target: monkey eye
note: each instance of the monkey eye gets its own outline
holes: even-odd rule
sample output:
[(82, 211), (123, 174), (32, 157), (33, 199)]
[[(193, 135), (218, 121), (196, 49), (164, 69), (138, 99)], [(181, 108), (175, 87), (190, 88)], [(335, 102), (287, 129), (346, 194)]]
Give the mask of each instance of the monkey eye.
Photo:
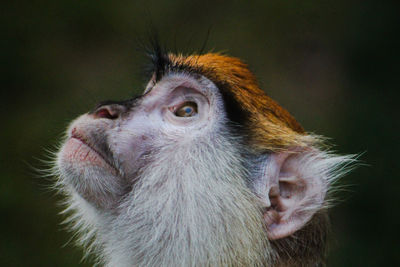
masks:
[(198, 111), (197, 104), (194, 102), (186, 102), (182, 104), (182, 105), (175, 109), (174, 114), (178, 117), (191, 117), (196, 115)]

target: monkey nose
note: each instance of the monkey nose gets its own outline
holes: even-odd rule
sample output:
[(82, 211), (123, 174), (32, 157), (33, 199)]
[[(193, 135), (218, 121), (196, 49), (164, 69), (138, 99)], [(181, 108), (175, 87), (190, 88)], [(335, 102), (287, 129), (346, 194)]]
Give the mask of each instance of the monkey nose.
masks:
[(99, 104), (90, 114), (95, 118), (97, 119), (102, 118), (113, 120), (119, 118), (125, 109), (125, 107), (121, 105), (117, 104)]

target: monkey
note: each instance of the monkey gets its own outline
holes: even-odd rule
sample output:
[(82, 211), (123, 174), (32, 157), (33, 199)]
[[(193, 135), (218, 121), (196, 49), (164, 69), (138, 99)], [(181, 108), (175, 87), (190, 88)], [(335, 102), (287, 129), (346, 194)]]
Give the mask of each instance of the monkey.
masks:
[(85, 249), (87, 255), (95, 255), (97, 264), (111, 266), (325, 266), (329, 223), (327, 211), (331, 204), (330, 193), (336, 180), (349, 171), (355, 159), (352, 155), (338, 156), (327, 149), (322, 138), (306, 132), (290, 113), (267, 95), (260, 87), (254, 75), (242, 60), (221, 53), (173, 54), (157, 46), (152, 53), (150, 78), (141, 95), (122, 101), (105, 101), (73, 121), (67, 129), (65, 138), (55, 160), (56, 187), (65, 197), (67, 222), (78, 237), (77, 243)]

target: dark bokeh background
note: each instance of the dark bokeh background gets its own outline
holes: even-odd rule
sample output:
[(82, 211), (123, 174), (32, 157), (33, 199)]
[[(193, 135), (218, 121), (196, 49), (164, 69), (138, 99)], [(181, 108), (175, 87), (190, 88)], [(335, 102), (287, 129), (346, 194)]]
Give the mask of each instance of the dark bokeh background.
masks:
[(8, 1), (2, 4), (0, 25), (1, 31), (1, 95), (0, 214), (0, 266), (91, 266), (91, 261), (80, 263), (82, 252), (71, 244), (65, 245), (71, 236), (59, 225), (63, 218), (57, 214), (61, 209), (57, 205), (58, 197), (48, 190), (50, 183), (29, 167), (44, 168), (39, 159), (47, 159), (45, 149), (54, 149), (69, 121), (92, 107), (100, 100), (128, 98), (143, 89), (144, 79), (139, 75), (145, 59), (137, 49), (137, 39), (145, 39), (151, 27), (157, 28), (162, 39), (174, 49), (185, 51), (199, 50), (207, 36), (207, 30), (211, 28), (206, 50), (223, 51), (246, 60), (255, 72), (266, 92), (294, 114), (307, 130), (330, 137), (340, 153), (365, 153), (360, 159), (369, 166), (362, 166), (345, 178), (343, 183), (351, 186), (340, 196), (345, 200), (332, 210), (333, 234), (328, 266), (394, 266), (400, 262), (398, 229), (399, 224), (400, 184), (398, 156), (399, 146), (399, 116), (396, 93), (399, 89), (399, 9), (395, 2), (373, 1), (269, 1), (193, 2), (181, 0), (157, 1)]

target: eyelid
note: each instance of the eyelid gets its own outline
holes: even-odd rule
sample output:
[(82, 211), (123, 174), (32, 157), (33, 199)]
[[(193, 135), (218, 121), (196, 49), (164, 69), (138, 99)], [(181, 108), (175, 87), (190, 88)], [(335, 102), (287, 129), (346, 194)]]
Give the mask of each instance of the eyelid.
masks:
[[(196, 98), (193, 96), (201, 96), (207, 98), (207, 96), (199, 89), (193, 86), (185, 86), (181, 85), (176, 87), (170, 92), (170, 95), (176, 95), (178, 94), (185, 98), (185, 100), (189, 101)], [(194, 99), (193, 102), (195, 102)]]
[(143, 91), (143, 95), (145, 95), (152, 91), (152, 90), (155, 86), (155, 84), (153, 81), (152, 84), (146, 88), (144, 92)]

